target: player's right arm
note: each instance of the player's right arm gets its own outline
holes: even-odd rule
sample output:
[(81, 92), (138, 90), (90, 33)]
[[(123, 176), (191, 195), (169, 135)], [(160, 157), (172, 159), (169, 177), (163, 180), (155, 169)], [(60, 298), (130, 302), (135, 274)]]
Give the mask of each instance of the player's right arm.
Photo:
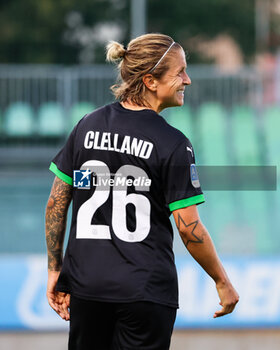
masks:
[(45, 230), (48, 258), (48, 273), (47, 296), (49, 304), (63, 319), (68, 320), (69, 318), (69, 314), (68, 310), (70, 299), (68, 294), (57, 292), (55, 289), (62, 265), (63, 253), (63, 245), (67, 219), (68, 206), (69, 207), (72, 197), (72, 186), (63, 181), (56, 176), (54, 180), (50, 195), (47, 203), (45, 219)]
[(191, 205), (191, 206), (176, 210), (173, 211), (173, 215), (179, 232), (184, 244), (192, 256), (202, 267), (215, 282), (217, 291), (220, 299), (221, 310), (215, 312), (214, 318), (222, 316), (232, 312), (239, 299), (238, 295), (231, 283), (226, 273), (218, 256), (211, 238), (207, 230), (201, 222), (196, 205)]

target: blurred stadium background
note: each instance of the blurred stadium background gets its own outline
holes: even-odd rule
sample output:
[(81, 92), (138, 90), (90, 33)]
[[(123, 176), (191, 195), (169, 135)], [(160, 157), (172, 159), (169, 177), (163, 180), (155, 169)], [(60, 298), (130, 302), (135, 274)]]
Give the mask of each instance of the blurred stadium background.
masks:
[[(199, 0), (195, 2), (158, 0), (84, 0), (78, 5), (72, 0), (57, 3), (51, 0), (42, 2), (14, 0), (0, 5), (0, 230), (1, 234), (0, 255), (0, 349), (18, 349), (65, 349), (67, 341), (67, 325), (50, 310), (45, 299), (46, 267), (44, 232), (44, 210), (54, 176), (48, 170), (49, 162), (62, 145), (73, 126), (86, 113), (114, 100), (109, 88), (115, 81), (116, 73), (113, 67), (104, 64), (104, 46), (108, 40), (119, 40), (127, 44), (130, 38), (145, 32), (163, 32), (170, 35), (189, 51), (188, 71), (193, 83), (186, 91), (185, 107), (166, 110), (163, 115), (169, 123), (182, 131), (193, 143), (198, 164), (210, 166), (277, 166), (276, 176), (279, 181), (280, 144), (280, 0), (211, 1)], [(270, 350), (280, 349), (280, 192), (276, 187), (266, 191), (260, 190), (222, 191), (204, 189), (207, 202), (199, 207), (202, 219), (209, 231), (227, 270), (240, 295), (240, 302), (233, 314), (214, 321), (211, 316), (219, 306), (214, 284), (187, 254), (175, 231), (175, 249), (180, 285), (180, 304), (172, 346), (172, 350), (191, 349), (259, 349), (265, 347)], [(269, 181), (264, 177), (262, 183)]]

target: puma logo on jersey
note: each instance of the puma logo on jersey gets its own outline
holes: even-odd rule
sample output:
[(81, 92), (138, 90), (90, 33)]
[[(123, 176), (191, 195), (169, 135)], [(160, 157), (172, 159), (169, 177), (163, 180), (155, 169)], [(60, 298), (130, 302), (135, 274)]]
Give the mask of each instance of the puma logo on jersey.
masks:
[(193, 152), (192, 148), (191, 148), (187, 146), (186, 148), (188, 152), (189, 151), (190, 151), (193, 158)]

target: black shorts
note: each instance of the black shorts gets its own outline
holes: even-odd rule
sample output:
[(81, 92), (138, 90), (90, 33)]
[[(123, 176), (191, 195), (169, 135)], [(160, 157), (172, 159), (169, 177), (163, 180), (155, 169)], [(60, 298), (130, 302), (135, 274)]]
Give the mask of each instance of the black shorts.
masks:
[(177, 309), (150, 302), (115, 303), (91, 301), (85, 300), (71, 296), (70, 307), (70, 319), (69, 350), (154, 350), (168, 350), (175, 320)]

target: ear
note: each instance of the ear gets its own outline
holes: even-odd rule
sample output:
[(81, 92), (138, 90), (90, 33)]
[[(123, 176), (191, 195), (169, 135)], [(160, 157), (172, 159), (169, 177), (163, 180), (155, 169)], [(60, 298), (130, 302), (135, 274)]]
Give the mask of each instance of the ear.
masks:
[(157, 89), (157, 81), (153, 76), (152, 74), (147, 74), (142, 78), (143, 82), (148, 89), (152, 91), (156, 91)]

